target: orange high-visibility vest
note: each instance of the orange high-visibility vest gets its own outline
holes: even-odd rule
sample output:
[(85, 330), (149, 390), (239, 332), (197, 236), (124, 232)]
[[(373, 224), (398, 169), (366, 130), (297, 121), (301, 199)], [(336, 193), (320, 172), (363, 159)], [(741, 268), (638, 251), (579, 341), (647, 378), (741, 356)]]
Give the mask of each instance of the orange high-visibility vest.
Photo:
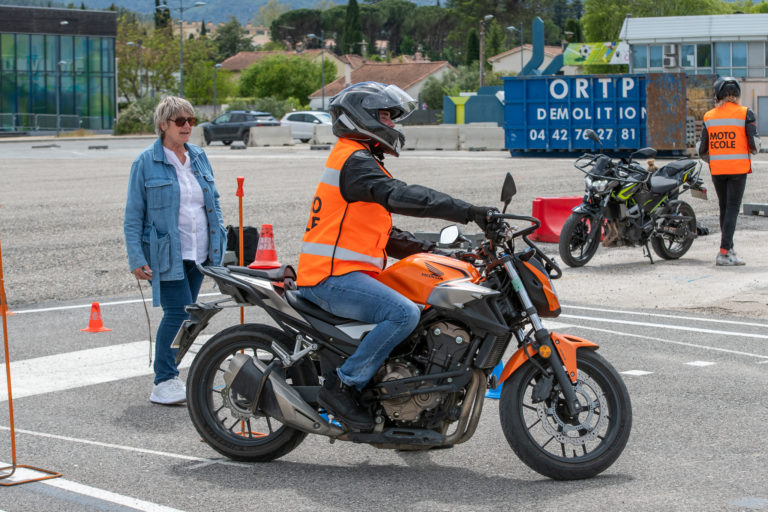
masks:
[(704, 116), (704, 124), (707, 130), (708, 140), (709, 165), (712, 175), (733, 174), (743, 174), (751, 172), (751, 162), (749, 152), (748, 140), (746, 134), (746, 121), (747, 107), (730, 102), (726, 103), (707, 112)]
[[(314, 286), (327, 277), (341, 275), (356, 271), (362, 271), (377, 274), (385, 267), (387, 259), (385, 250), (392, 226), (391, 214), (378, 203), (362, 202), (347, 203), (342, 197), (339, 186), (340, 172), (345, 162), (354, 152), (366, 148), (361, 143), (347, 139), (340, 138), (329, 155), (311, 207), (310, 216), (300, 251), (296, 284), (300, 286)], [(391, 177), (384, 167), (379, 165), (385, 174)]]

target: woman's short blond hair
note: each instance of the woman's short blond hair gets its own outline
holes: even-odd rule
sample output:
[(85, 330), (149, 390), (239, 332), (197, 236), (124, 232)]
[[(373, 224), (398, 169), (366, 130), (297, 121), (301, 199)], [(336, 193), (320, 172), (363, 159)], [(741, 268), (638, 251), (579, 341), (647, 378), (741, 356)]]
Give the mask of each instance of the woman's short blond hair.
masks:
[(155, 110), (154, 117), (154, 123), (156, 134), (162, 138), (164, 135), (163, 124), (175, 118), (180, 114), (186, 114), (189, 116), (194, 116), (194, 110), (190, 102), (183, 98), (174, 96), (167, 96), (160, 101)]

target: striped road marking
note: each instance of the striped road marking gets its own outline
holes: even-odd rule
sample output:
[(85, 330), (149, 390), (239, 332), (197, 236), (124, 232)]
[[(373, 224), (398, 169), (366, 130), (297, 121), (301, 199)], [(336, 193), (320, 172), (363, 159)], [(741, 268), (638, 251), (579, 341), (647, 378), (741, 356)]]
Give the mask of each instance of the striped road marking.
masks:
[[(61, 490), (131, 508), (142, 511), (151, 512), (181, 512), (180, 510), (125, 496), (101, 489), (81, 484), (62, 478), (55, 478), (41, 481), (37, 483), (48, 485)], [(20, 482), (29, 479), (40, 478), (43, 473), (26, 468), (17, 468), (14, 474), (3, 481), (12, 482)], [(0, 462), (4, 466), (8, 466), (8, 464)]]
[[(11, 362), (11, 374), (13, 398), (22, 398), (47, 393), (71, 389), (152, 374), (154, 369), (148, 363), (147, 348), (149, 341), (140, 341), (130, 343), (96, 348)], [(198, 338), (179, 366), (181, 368), (190, 366), (193, 358), (189, 357), (195, 350), (195, 345), (201, 345), (212, 336), (205, 335)], [(0, 388), (0, 402), (8, 399), (6, 386)], [(5, 364), (1, 364), (0, 374), (5, 374)]]

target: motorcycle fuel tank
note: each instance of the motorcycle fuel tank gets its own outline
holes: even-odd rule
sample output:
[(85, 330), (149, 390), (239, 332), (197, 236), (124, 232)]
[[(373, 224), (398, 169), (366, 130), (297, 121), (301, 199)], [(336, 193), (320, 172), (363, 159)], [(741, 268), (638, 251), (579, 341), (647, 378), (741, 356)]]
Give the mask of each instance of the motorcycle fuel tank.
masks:
[(435, 288), (445, 283), (458, 280), (476, 283), (481, 279), (481, 275), (472, 264), (452, 258), (428, 253), (419, 253), (404, 258), (386, 269), (377, 276), (377, 280), (387, 285), (418, 304), (427, 305), (428, 299)]

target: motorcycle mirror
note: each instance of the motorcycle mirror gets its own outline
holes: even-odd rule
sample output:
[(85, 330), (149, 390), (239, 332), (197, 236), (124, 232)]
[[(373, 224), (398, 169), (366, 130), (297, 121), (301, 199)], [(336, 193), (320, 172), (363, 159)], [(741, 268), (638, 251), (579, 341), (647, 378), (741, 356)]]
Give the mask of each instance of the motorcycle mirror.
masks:
[(503, 212), (506, 212), (506, 209), (512, 198), (516, 193), (516, 187), (513, 176), (508, 172), (505, 177), (504, 183), (502, 189), (501, 196), (501, 200), (504, 205)]
[(601, 141), (599, 137), (595, 131), (591, 129), (587, 129), (584, 131), (584, 135), (591, 140), (599, 144), (601, 149), (602, 149), (603, 146)]
[(642, 158), (653, 158), (657, 155), (657, 151), (653, 148), (649, 147), (645, 147), (638, 150), (634, 152), (630, 155), (630, 158), (633, 159), (638, 156)]
[(458, 226), (454, 225), (450, 225), (442, 229), (440, 233), (439, 240), (439, 245), (450, 245), (454, 243), (459, 239), (460, 233)]

